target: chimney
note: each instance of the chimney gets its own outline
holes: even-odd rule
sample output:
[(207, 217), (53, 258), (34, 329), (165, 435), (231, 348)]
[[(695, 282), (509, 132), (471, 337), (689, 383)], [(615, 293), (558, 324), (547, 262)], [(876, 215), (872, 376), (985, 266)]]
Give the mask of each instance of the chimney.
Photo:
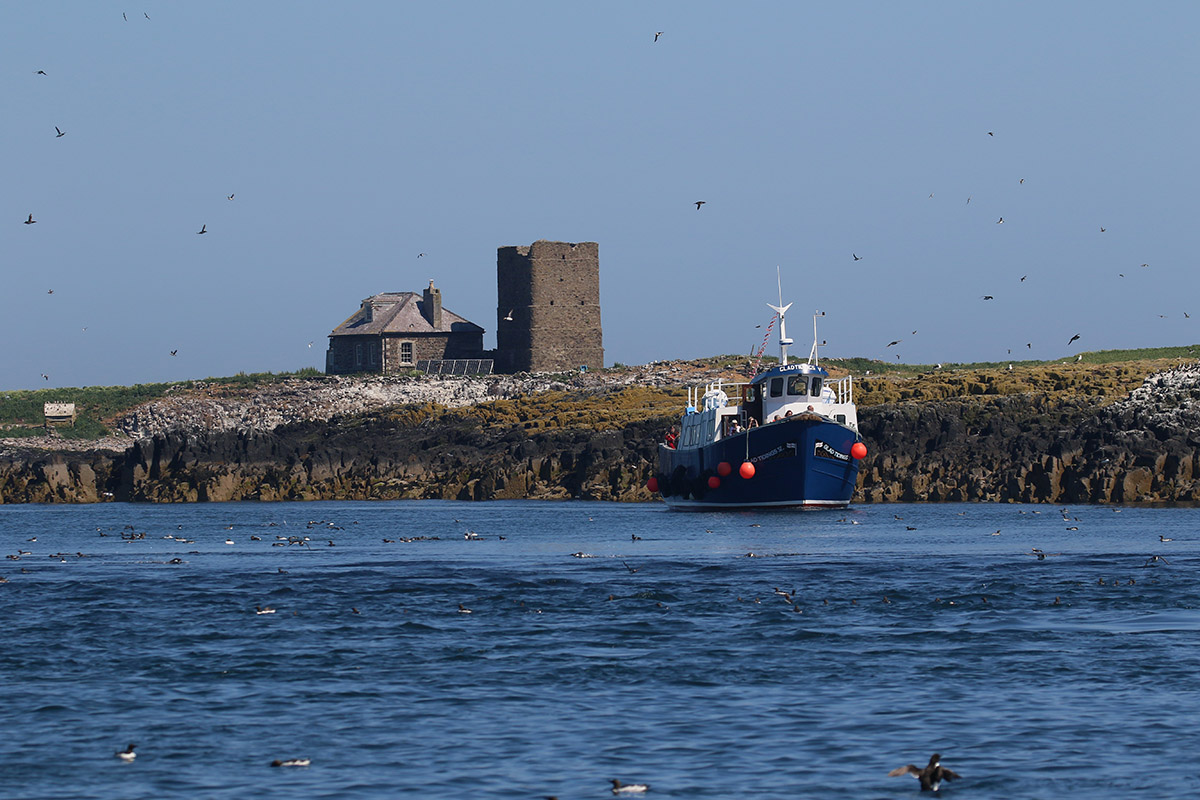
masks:
[(434, 281), (430, 279), (428, 288), (424, 289), (422, 314), (436, 331), (441, 328), (442, 315), (441, 296), (440, 290), (434, 287)]

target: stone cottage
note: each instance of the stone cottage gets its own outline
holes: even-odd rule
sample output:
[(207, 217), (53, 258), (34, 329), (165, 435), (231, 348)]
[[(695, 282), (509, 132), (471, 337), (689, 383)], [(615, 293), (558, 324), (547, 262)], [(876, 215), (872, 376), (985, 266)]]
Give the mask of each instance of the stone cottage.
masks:
[(331, 332), (326, 357), (326, 372), (330, 374), (365, 372), (394, 373), (414, 368), (419, 360), (476, 359), (483, 357), (483, 328), (442, 307), (440, 291), (431, 280), (421, 295), (414, 292), (392, 292), (378, 294), (365, 299), (357, 311)]

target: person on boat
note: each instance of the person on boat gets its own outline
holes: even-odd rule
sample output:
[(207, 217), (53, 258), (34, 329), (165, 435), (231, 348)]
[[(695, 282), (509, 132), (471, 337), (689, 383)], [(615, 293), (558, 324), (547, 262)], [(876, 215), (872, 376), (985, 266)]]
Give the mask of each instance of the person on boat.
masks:
[(667, 432), (665, 436), (665, 442), (666, 446), (672, 449), (676, 449), (677, 435), (676, 427), (672, 426)]
[(735, 418), (731, 418), (728, 428), (729, 435), (737, 434), (743, 431), (737, 419)]
[(791, 417), (793, 414), (792, 410), (789, 409), (785, 414), (785, 417)]
[(748, 428), (756, 428), (759, 424), (757, 418), (751, 416), (748, 420)]

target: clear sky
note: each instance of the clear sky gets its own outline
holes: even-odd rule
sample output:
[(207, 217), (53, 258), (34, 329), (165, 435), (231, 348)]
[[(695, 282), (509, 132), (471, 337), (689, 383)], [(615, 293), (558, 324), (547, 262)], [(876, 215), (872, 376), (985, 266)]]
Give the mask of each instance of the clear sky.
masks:
[(1191, 344), (1200, 340), (1197, 204), (1200, 118), (1200, 3), (1065, 3), (397, 2), (88, 2), (0, 4), (3, 164), (0, 168), (0, 389), (138, 383), (323, 366), (328, 334), (372, 293), (421, 290), (433, 277), (446, 307), (486, 328), (485, 347), (496, 343), (496, 247), (545, 239), (600, 242), (604, 342), (608, 364), (748, 352), (762, 339), (780, 268), (795, 352), (807, 353), (811, 311), (824, 309), (825, 354), (921, 362), (1056, 358), (1083, 350)]

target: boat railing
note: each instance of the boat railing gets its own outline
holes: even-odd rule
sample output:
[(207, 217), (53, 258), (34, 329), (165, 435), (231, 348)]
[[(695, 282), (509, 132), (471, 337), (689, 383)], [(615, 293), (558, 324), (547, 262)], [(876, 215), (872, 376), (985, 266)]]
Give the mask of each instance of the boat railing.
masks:
[(829, 384), (836, 394), (836, 402), (839, 404), (853, 404), (853, 376), (847, 376)]
[(704, 410), (701, 405), (705, 396), (712, 392), (723, 392), (727, 397), (730, 405), (737, 405), (741, 403), (743, 387), (750, 385), (750, 382), (727, 382), (719, 378), (716, 382), (706, 384), (703, 388), (699, 385), (688, 387), (688, 407), (700, 410)]

